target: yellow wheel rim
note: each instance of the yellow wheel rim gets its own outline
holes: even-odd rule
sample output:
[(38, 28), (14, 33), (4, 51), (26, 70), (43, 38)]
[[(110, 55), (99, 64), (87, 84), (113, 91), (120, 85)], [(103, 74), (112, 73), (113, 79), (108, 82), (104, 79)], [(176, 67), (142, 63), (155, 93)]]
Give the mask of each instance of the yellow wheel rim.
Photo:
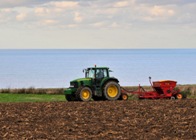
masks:
[(181, 94), (177, 94), (177, 99), (182, 99), (182, 95)]
[(85, 89), (85, 90), (82, 91), (82, 98), (86, 100), (87, 99), (90, 97), (90, 91)]
[(109, 86), (107, 90), (108, 96), (112, 97), (113, 98), (117, 96), (118, 94), (118, 88), (114, 85), (110, 85), (112, 86)]

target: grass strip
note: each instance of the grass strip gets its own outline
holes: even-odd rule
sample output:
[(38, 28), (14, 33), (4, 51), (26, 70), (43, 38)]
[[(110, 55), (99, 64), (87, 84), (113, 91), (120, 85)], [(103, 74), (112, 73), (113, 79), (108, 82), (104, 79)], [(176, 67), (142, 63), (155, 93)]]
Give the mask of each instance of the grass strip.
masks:
[(66, 101), (65, 96), (63, 95), (56, 95), (40, 94), (12, 94), (8, 93), (10, 94), (0, 94), (0, 101), (1, 103), (10, 102), (49, 102), (62, 101)]

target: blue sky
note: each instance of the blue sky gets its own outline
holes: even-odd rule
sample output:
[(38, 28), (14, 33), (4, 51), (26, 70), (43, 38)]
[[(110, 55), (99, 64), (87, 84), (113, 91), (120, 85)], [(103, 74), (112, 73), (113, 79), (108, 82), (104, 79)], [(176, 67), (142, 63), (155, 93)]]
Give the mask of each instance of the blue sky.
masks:
[(0, 49), (58, 49), (77, 49), (92, 48), (96, 49), (131, 48), (196, 48), (196, 0), (166, 0), (162, 1), (148, 0), (69, 0), (71, 1), (58, 0), (0, 0)]

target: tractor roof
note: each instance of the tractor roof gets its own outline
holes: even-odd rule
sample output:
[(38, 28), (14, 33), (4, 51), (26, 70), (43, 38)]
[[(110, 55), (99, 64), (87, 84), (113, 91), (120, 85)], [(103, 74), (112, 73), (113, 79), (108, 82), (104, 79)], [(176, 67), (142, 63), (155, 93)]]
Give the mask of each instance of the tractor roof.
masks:
[(86, 68), (89, 69), (110, 69), (107, 67), (88, 67), (90, 68)]

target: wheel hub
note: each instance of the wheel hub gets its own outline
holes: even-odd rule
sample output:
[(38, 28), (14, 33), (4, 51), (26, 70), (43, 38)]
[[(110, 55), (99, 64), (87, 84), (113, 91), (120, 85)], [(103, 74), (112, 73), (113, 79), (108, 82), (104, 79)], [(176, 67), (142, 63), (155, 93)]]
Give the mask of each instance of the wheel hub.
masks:
[(82, 98), (84, 99), (88, 99), (90, 96), (90, 92), (88, 90), (84, 90), (82, 93)]
[(118, 92), (118, 90), (116, 86), (114, 85), (112, 85), (108, 87), (107, 92), (110, 97), (112, 97), (112, 98), (117, 96)]

